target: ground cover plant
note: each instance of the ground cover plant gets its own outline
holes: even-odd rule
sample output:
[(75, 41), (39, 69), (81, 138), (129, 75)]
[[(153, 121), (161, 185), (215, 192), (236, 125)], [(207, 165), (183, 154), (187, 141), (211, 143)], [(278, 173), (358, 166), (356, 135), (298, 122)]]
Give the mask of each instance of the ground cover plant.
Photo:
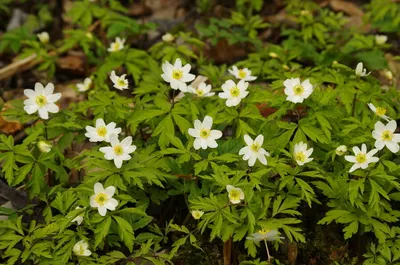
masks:
[(400, 131), (399, 126), (400, 90), (400, 4), (396, 0), (346, 1), (312, 1), (292, 0), (274, 1), (224, 0), (170, 1), (124, 1), (108, 0), (58, 1), (0, 0), (0, 55), (1, 114), (0, 119), (0, 264), (190, 264), (225, 265), (363, 264), (370, 265), (400, 264)]

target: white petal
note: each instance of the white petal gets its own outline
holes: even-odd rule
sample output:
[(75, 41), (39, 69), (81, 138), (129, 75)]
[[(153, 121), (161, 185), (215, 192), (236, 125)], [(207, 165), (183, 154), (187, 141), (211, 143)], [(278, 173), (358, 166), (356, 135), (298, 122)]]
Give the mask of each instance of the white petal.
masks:
[(114, 195), (115, 191), (116, 190), (114, 186), (110, 186), (106, 188), (105, 187), (104, 191), (110, 198)]
[(208, 116), (205, 116), (204, 121), (203, 119), (202, 127), (206, 129), (211, 129), (213, 122), (213, 121), (212, 117)]
[(39, 94), (43, 94), (44, 88), (42, 84), (38, 82), (36, 83), (35, 84), (34, 89), (37, 95)]
[(253, 144), (253, 140), (252, 139), (249, 135), (245, 134), (244, 136), (244, 140), (247, 145), (250, 146)]
[(117, 168), (121, 168), (123, 161), (121, 158), (117, 157), (114, 158), (114, 163)]
[(46, 108), (41, 108), (37, 111), (39, 112), (39, 116), (43, 119), (48, 119), (48, 112)]
[(105, 192), (104, 191), (104, 189), (102, 184), (98, 182), (96, 184), (95, 182), (94, 189), (94, 193), (96, 194)]
[(35, 98), (37, 94), (36, 93), (34, 90), (30, 89), (25, 89), (24, 91), (24, 95), (28, 97), (29, 98)]
[(386, 145), (389, 150), (393, 153), (397, 153), (399, 150), (399, 144), (395, 142), (391, 141), (389, 142), (387, 142)]
[(52, 83), (48, 83), (44, 89), (44, 94), (45, 96), (49, 96), (53, 94), (54, 89), (54, 85)]
[(392, 132), (393, 132), (397, 129), (397, 125), (396, 120), (392, 120), (388, 122), (386, 126), (386, 128)]
[(188, 130), (188, 134), (193, 137), (200, 137), (200, 130), (191, 128), (189, 129)]
[(48, 112), (53, 113), (57, 113), (59, 111), (59, 107), (55, 104), (53, 103), (49, 103), (47, 104), (46, 104), (45, 108), (46, 108)]
[(223, 135), (221, 131), (217, 130), (211, 130), (210, 132), (210, 136), (214, 139), (220, 139), (222, 136)]
[(198, 138), (197, 137), (194, 141), (193, 147), (194, 145), (195, 150), (197, 150), (201, 148), (200, 139)]
[(98, 211), (101, 216), (105, 216), (107, 211), (107, 209), (103, 206), (98, 206)]
[(132, 141), (132, 137), (130, 136), (126, 137), (126, 138), (122, 140), (120, 144), (125, 147), (127, 146), (131, 146)]
[(254, 141), (256, 143), (261, 146), (262, 146), (264, 140), (264, 136), (260, 134), (261, 135), (258, 135)]

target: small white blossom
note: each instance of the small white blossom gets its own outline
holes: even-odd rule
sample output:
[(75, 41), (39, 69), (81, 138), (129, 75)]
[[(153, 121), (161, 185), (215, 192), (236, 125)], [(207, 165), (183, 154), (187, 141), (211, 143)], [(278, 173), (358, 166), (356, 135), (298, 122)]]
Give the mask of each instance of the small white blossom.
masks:
[(180, 59), (179, 58), (175, 61), (174, 65), (170, 64), (167, 60), (164, 64), (163, 62), (162, 67), (163, 73), (161, 76), (166, 82), (170, 83), (171, 88), (175, 90), (179, 89), (183, 92), (188, 92), (187, 84), (185, 83), (193, 81), (195, 79), (195, 75), (189, 73), (191, 69), (191, 65), (190, 64), (186, 64), (186, 65), (182, 67), (182, 63)]
[(235, 82), (231, 80), (227, 80), (222, 86), (223, 92), (219, 93), (218, 96), (223, 99), (227, 99), (226, 102), (226, 106), (230, 107), (232, 106), (236, 106), (240, 103), (242, 99), (246, 97), (249, 93), (247, 90), (249, 83), (244, 81), (245, 80), (240, 80), (236, 85)]
[(88, 126), (85, 127), (86, 131), (85, 136), (88, 137), (90, 142), (99, 142), (103, 141), (110, 142), (110, 135), (114, 134), (118, 135), (121, 131), (121, 128), (116, 128), (116, 123), (112, 122), (106, 125), (103, 119), (100, 118), (96, 120), (96, 127)]
[(165, 42), (171, 42), (175, 40), (173, 39), (175, 39), (173, 35), (169, 33), (167, 33), (162, 36), (162, 40)]
[(73, 251), (75, 255), (80, 256), (89, 256), (93, 253), (87, 248), (89, 247), (87, 242), (83, 240), (82, 240), (78, 242), (73, 246)]
[(246, 237), (246, 239), (256, 242), (265, 241), (275, 241), (279, 239), (283, 239), (283, 237), (279, 237), (279, 232), (276, 230), (262, 229), (253, 234), (249, 237)]
[[(79, 215), (74, 218), (71, 222), (75, 222), (78, 224), (76, 225), (81, 225), (81, 222), (82, 224), (84, 218), (84, 214), (83, 213)], [(75, 209), (75, 210), (82, 209), (84, 208), (77, 206)]]
[(262, 147), (263, 142), (264, 138), (261, 134), (256, 137), (254, 141), (252, 139), (249, 135), (245, 134), (244, 137), (245, 142), (248, 145), (240, 149), (239, 154), (240, 155), (244, 155), (242, 160), (248, 160), (248, 165), (253, 167), (257, 159), (258, 159), (262, 164), (267, 165), (267, 161), (266, 156), (269, 156), (269, 153), (264, 149)]
[(370, 109), (378, 116), (383, 119), (387, 120), (387, 122), (390, 118), (389, 117), (385, 115), (387, 111), (387, 109), (383, 107), (376, 107), (371, 103), (369, 103), (367, 104)]
[(371, 73), (369, 72), (367, 75), (366, 71), (368, 71), (364, 68), (363, 67), (363, 63), (361, 62), (359, 62), (356, 67), (355, 74), (360, 77), (367, 76)]
[(114, 186), (110, 186), (104, 189), (102, 184), (97, 182), (94, 186), (94, 195), (92, 195), (90, 199), (90, 203), (91, 207), (98, 208), (98, 211), (101, 216), (105, 216), (108, 210), (112, 211), (115, 210), (118, 205), (118, 201), (116, 199), (112, 198), (116, 190)]
[(347, 151), (347, 147), (345, 145), (341, 145), (337, 147), (335, 151), (338, 156), (343, 156)]
[(381, 45), (385, 44), (388, 38), (386, 35), (375, 35), (375, 40), (376, 44)]
[(194, 93), (192, 94), (196, 94), (199, 97), (209, 97), (215, 95), (215, 93), (214, 92), (210, 92), (212, 88), (211, 85), (205, 85), (207, 84), (203, 82), (199, 84), (197, 88), (193, 88), (192, 86), (188, 86), (188, 91)]
[(49, 32), (40, 32), (42, 33), (38, 33), (37, 36), (41, 43), (42, 42), (43, 44), (47, 44), (49, 42), (50, 38), (49, 34), (47, 33)]
[(226, 188), (228, 192), (228, 196), (231, 203), (234, 204), (239, 204), (243, 199), (244, 201), (244, 194), (242, 190), (243, 189), (237, 188), (231, 185), (227, 185)]
[(298, 165), (302, 166), (303, 165), (313, 160), (313, 158), (309, 158), (311, 155), (313, 151), (313, 148), (311, 148), (307, 150), (307, 144), (302, 142), (301, 142), (294, 145), (294, 150), (293, 154), (294, 158)]
[(192, 217), (197, 220), (201, 218), (203, 216), (204, 212), (199, 210), (192, 210), (191, 213)]
[(377, 153), (379, 149), (373, 149), (369, 152), (367, 154), (367, 148), (365, 144), (362, 144), (361, 150), (357, 147), (353, 147), (353, 151), (355, 155), (356, 156), (345, 156), (345, 160), (349, 161), (347, 162), (355, 163), (350, 169), (349, 171), (350, 173), (354, 171), (359, 168), (364, 169), (366, 169), (370, 163), (375, 163), (379, 161), (379, 157), (373, 157), (373, 155)]
[(228, 69), (229, 73), (236, 77), (238, 79), (240, 79), (246, 81), (252, 81), (257, 79), (257, 77), (255, 76), (251, 76), (251, 70), (250, 70), (247, 68), (238, 69), (238, 67), (234, 66), (233, 65), (232, 69)]
[(136, 150), (136, 146), (135, 145), (131, 145), (132, 143), (132, 137), (130, 136), (127, 137), (120, 142), (118, 139), (116, 134), (111, 134), (109, 139), (110, 139), (111, 146), (107, 147), (101, 147), (99, 150), (104, 153), (104, 158), (107, 160), (114, 160), (114, 163), (117, 168), (121, 168), (123, 161), (126, 161), (131, 159), (131, 158), (130, 154), (134, 152)]
[(51, 151), (52, 145), (49, 143), (45, 141), (39, 141), (37, 145), (40, 151), (44, 153), (47, 153)]
[(83, 83), (79, 83), (76, 85), (78, 89), (78, 91), (83, 92), (84, 92), (90, 89), (92, 82), (91, 78), (85, 78)]
[(313, 86), (308, 79), (307, 79), (301, 83), (299, 78), (290, 78), (292, 79), (287, 79), (282, 83), (285, 87), (284, 92), (287, 96), (286, 100), (290, 101), (294, 103), (301, 103), (312, 94), (313, 90)]
[(108, 49), (109, 52), (116, 52), (122, 50), (124, 47), (125, 39), (122, 39), (118, 37), (117, 36), (114, 43), (113, 41)]
[(28, 98), (23, 102), (25, 106), (24, 105), (24, 109), (28, 114), (32, 114), (38, 111), (40, 118), (44, 119), (48, 119), (48, 113), (56, 113), (59, 111), (59, 107), (54, 103), (61, 98), (61, 93), (52, 94), (54, 90), (54, 86), (52, 83), (48, 83), (45, 88), (41, 83), (36, 83), (34, 89), (35, 90), (29, 89), (24, 89), (24, 93)]
[(397, 128), (397, 124), (395, 120), (391, 120), (385, 125), (381, 122), (379, 121), (375, 123), (374, 130), (372, 133), (373, 138), (375, 138), (375, 146), (378, 150), (382, 150), (385, 146), (393, 153), (397, 153), (399, 150), (400, 134), (394, 133), (395, 132)]
[(119, 76), (116, 75), (114, 69), (111, 73), (110, 78), (113, 83), (113, 87), (119, 90), (129, 89), (129, 83), (127, 79), (126, 78), (126, 74)]
[(201, 148), (203, 149), (207, 149), (207, 147), (214, 148), (218, 146), (216, 139), (218, 139), (222, 137), (222, 132), (218, 130), (211, 130), (212, 125), (213, 121), (212, 117), (206, 115), (202, 123), (200, 120), (195, 120), (194, 123), (194, 128), (190, 128), (188, 131), (189, 135), (196, 138), (194, 141), (194, 148), (197, 150)]

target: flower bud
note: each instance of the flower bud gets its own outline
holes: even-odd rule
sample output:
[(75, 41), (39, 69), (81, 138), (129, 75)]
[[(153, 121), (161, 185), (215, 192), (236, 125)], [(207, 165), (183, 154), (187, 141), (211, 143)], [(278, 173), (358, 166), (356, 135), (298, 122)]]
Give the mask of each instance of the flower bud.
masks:
[(280, 56), (274, 52), (270, 52), (269, 55), (271, 58), (277, 58)]
[(393, 74), (390, 70), (386, 70), (385, 72), (384, 70), (384, 74), (386, 78), (390, 81), (393, 79)]
[(191, 211), (191, 213), (194, 219), (196, 219), (196, 220), (201, 218), (204, 213), (203, 211), (196, 210), (192, 210), (194, 211)]
[(50, 152), (50, 151), (52, 147), (52, 145), (45, 141), (39, 141), (37, 145), (40, 151), (45, 153)]
[(93, 34), (91, 32), (87, 32), (86, 35), (87, 38), (91, 40), (93, 39)]
[(341, 145), (337, 147), (335, 151), (338, 156), (340, 156), (344, 155), (347, 151), (347, 147), (345, 145)]
[(37, 36), (39, 38), (40, 42), (44, 43), (42, 44), (47, 44), (49, 41), (50, 37), (48, 33), (46, 32), (40, 32), (42, 33), (38, 33)]
[(375, 35), (375, 40), (376, 44), (381, 45), (385, 44), (388, 38), (386, 35)]
[(173, 35), (169, 33), (167, 33), (162, 36), (162, 40), (165, 42), (171, 42), (175, 40), (173, 39), (175, 39)]

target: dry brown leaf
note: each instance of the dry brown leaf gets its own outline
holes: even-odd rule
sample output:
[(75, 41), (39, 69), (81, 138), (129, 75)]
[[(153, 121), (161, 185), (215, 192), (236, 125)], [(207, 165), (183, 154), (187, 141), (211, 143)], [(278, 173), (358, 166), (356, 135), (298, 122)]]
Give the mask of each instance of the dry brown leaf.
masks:
[(356, 4), (350, 2), (339, 0), (331, 0), (330, 3), (331, 6), (333, 10), (338, 11), (340, 11), (351, 16), (363, 17), (364, 13)]

